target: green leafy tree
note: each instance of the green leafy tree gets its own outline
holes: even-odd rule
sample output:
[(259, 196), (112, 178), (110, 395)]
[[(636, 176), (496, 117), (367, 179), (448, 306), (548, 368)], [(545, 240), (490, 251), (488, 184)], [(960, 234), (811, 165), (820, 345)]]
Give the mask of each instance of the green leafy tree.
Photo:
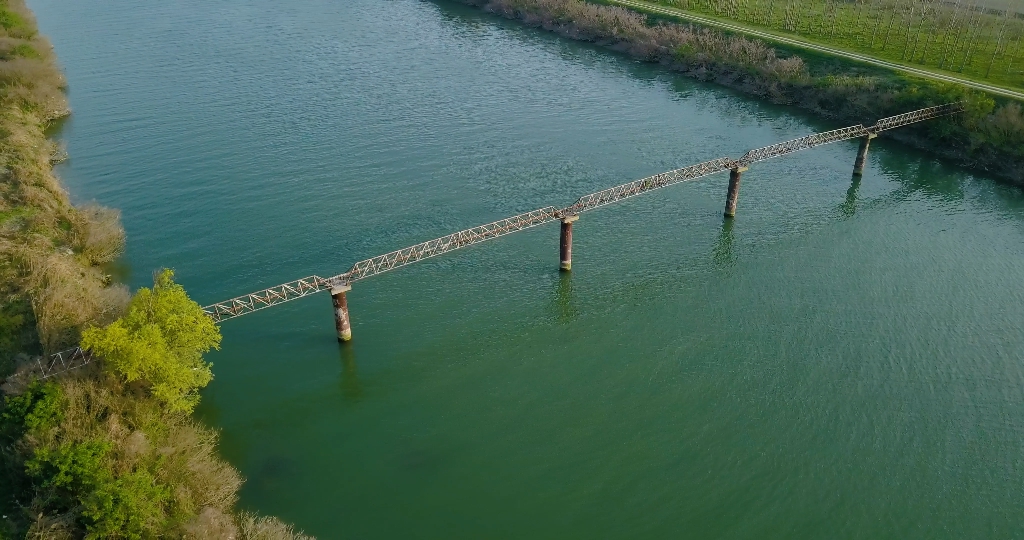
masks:
[(155, 275), (153, 289), (142, 288), (133, 297), (124, 316), (104, 328), (91, 328), (83, 332), (82, 346), (103, 358), (107, 366), (129, 382), (141, 381), (147, 384), (153, 396), (162, 402), (172, 411), (191, 412), (199, 400), (198, 391), (212, 380), (211, 365), (203, 360), (202, 354), (218, 348), (221, 337), (217, 326), (173, 279), (173, 271), (165, 269)]
[(46, 429), (57, 424), (63, 416), (63, 395), (59, 386), (53, 383), (43, 383), (35, 380), (22, 395), (6, 397), (3, 410), (0, 414), (0, 433), (11, 440), (19, 439), (26, 432)]
[(37, 449), (34, 455), (25, 465), (26, 471), (39, 487), (53, 494), (49, 504), (63, 510), (77, 507), (81, 508), (81, 521), (86, 531), (86, 540), (123, 538), (136, 539), (157, 537), (165, 521), (163, 506), (169, 498), (169, 490), (158, 483), (148, 470), (140, 468), (115, 477), (110, 466), (111, 442), (91, 440), (80, 443), (65, 443), (55, 447), (44, 447)]
[(169, 497), (168, 488), (157, 483), (152, 474), (145, 470), (137, 470), (115, 479), (108, 475), (95, 488), (82, 498), (82, 514), (87, 522), (86, 540), (116, 538), (141, 539), (156, 536), (155, 532), (160, 530), (165, 520), (163, 506)]

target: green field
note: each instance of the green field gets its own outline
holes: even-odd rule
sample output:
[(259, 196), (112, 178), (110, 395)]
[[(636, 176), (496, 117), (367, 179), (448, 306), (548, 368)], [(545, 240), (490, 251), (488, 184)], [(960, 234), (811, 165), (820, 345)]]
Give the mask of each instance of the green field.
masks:
[(1020, 12), (1024, 7), (1023, 0), (982, 1), (978, 0), (648, 0), (655, 3), (735, 22), (762, 29), (799, 36), (812, 41), (877, 57), (1010, 87), (1024, 88), (1024, 16)]

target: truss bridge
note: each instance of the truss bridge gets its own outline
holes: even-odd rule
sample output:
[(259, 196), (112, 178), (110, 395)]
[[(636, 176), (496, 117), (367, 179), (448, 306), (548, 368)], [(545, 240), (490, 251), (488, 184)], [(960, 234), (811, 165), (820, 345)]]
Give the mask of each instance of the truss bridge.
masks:
[[(870, 126), (857, 125), (810, 135), (748, 151), (738, 158), (722, 157), (644, 178), (583, 196), (565, 207), (549, 206), (464, 230), (357, 262), (345, 272), (327, 277), (313, 275), (209, 305), (202, 309), (217, 323), (324, 291), (331, 291), (338, 339), (345, 342), (352, 338), (346, 294), (354, 282), (462, 248), (556, 221), (561, 223), (560, 250), (560, 268), (567, 271), (571, 269), (572, 227), (582, 213), (675, 184), (695, 180), (721, 172), (730, 171), (730, 176), (725, 207), (725, 218), (735, 217), (742, 173), (755, 163), (787, 155), (791, 153), (850, 139), (861, 139), (854, 166), (854, 176), (862, 174), (871, 140), (881, 132), (961, 112), (964, 108), (958, 102), (913, 111), (879, 120)], [(53, 355), (47, 360), (38, 362), (41, 376), (46, 377), (87, 364), (92, 358), (85, 350), (74, 349)]]
[(960, 103), (952, 103), (918, 110), (879, 120), (872, 126), (857, 125), (807, 136), (751, 150), (736, 159), (723, 157), (659, 174), (582, 196), (570, 205), (560, 208), (549, 206), (475, 227), (358, 262), (345, 272), (329, 277), (311, 276), (206, 306), (203, 310), (216, 321), (223, 321), (322, 291), (333, 290), (335, 296), (342, 296), (335, 304), (345, 303), (343, 314), (338, 315), (339, 335), (349, 335), (347, 307), (343, 297), (353, 282), (367, 278), (458, 249), (554, 221), (562, 221), (562, 236), (560, 244), (561, 265), (564, 270), (571, 269), (571, 238), (572, 224), (581, 213), (674, 184), (698, 179), (718, 172), (731, 171), (725, 213), (728, 218), (735, 215), (742, 172), (755, 163), (823, 145), (856, 138), (861, 138), (854, 174), (862, 174), (870, 141), (880, 132), (963, 111)]

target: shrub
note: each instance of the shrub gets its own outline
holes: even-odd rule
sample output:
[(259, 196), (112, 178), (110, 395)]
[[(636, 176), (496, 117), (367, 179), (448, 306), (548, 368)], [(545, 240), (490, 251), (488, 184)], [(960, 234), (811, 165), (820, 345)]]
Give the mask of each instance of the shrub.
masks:
[(162, 402), (172, 411), (191, 412), (199, 400), (198, 391), (212, 380), (211, 366), (202, 359), (202, 354), (219, 347), (220, 337), (219, 329), (197, 304), (189, 298), (181, 286), (173, 282), (173, 271), (165, 269), (155, 276), (153, 289), (142, 288), (133, 297), (124, 316), (104, 328), (91, 328), (83, 332), (82, 346), (103, 358), (108, 366), (128, 382), (143, 381), (149, 388), (152, 395)]
[(85, 220), (85, 237), (79, 239), (79, 249), (90, 264), (95, 265), (111, 262), (123, 253), (125, 241), (125, 232), (120, 223), (120, 215), (118, 211), (94, 205), (90, 205), (80, 209), (80, 216)]
[(0, 433), (11, 440), (19, 438), (25, 433), (54, 427), (63, 417), (63, 393), (60, 387), (53, 383), (43, 383), (36, 381), (29, 385), (26, 391), (22, 395), (8, 397), (5, 401), (3, 410), (0, 414)]
[(120, 538), (137, 539), (154, 536), (164, 522), (163, 504), (167, 498), (167, 489), (157, 484), (151, 474), (143, 468), (116, 477), (111, 471), (109, 461), (112, 445), (109, 441), (90, 440), (79, 443), (65, 443), (55, 447), (44, 447), (37, 449), (34, 456), (26, 462), (26, 472), (42, 488), (52, 490), (58, 502), (56, 506), (69, 509), (79, 505), (87, 539)]
[(245, 512), (239, 516), (240, 540), (313, 540), (313, 538), (295, 530), (275, 517), (265, 517)]
[(109, 475), (104, 475), (91, 491), (81, 497), (82, 515), (86, 520), (87, 539), (125, 538), (134, 540), (146, 537), (155, 537), (164, 523), (163, 504), (168, 497), (167, 488), (156, 483), (152, 475), (147, 470), (137, 470), (115, 479)]
[(30, 272), (28, 282), (31, 286), (32, 306), (36, 316), (37, 329), (41, 343), (47, 352), (53, 352), (67, 348), (78, 342), (80, 329), (85, 326), (107, 324), (115, 320), (129, 299), (127, 289), (122, 286), (105, 286), (101, 272), (93, 268), (85, 267), (69, 252), (46, 252), (41, 250), (25, 249), (20, 251)]

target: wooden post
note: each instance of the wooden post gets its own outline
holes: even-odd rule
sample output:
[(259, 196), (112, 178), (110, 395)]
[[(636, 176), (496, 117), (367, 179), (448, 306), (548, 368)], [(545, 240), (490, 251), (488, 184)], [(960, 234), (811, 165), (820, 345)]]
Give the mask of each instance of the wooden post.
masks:
[(742, 172), (748, 170), (748, 167), (737, 167), (730, 170), (730, 178), (724, 215), (730, 218), (735, 217)]
[(853, 174), (856, 176), (861, 176), (866, 163), (867, 155), (869, 148), (871, 139), (876, 138), (876, 134), (870, 133), (862, 138), (856, 159)]
[(563, 271), (570, 271), (572, 260), (572, 224), (579, 219), (579, 215), (573, 215), (562, 218), (561, 223), (560, 246), (560, 269)]
[(339, 342), (346, 342), (352, 340), (352, 335), (348, 308), (347, 304), (346, 293), (351, 290), (351, 285), (340, 285), (332, 288), (330, 292), (334, 309), (337, 334)]

